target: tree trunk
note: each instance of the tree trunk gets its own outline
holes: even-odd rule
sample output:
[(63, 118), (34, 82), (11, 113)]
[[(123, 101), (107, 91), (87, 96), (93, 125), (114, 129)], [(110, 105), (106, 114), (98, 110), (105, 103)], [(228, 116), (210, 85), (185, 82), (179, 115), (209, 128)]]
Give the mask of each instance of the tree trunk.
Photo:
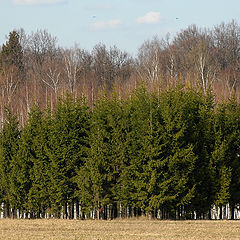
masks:
[(118, 214), (118, 212), (117, 203), (114, 203), (112, 207), (112, 219), (113, 219), (117, 218)]
[(68, 207), (69, 219), (74, 219), (74, 201), (72, 200), (68, 205)]
[(234, 220), (234, 216), (235, 204), (232, 202), (230, 205), (231, 216), (231, 220)]
[(119, 217), (121, 220), (122, 216), (122, 205), (120, 201), (119, 206)]
[(10, 216), (10, 207), (9, 203), (4, 203), (4, 216), (5, 218), (9, 218)]
[(75, 203), (76, 205), (76, 219), (77, 219), (81, 218), (79, 216), (79, 203), (77, 199)]
[(211, 213), (211, 209), (209, 209), (208, 214), (208, 220), (212, 220)]
[(220, 214), (219, 219), (222, 220), (223, 218), (222, 214), (223, 216), (222, 205), (221, 203), (219, 207), (220, 209)]
[(129, 212), (130, 214), (129, 206), (127, 206), (126, 209), (126, 215), (128, 219), (130, 215)]
[(64, 210), (63, 215), (63, 219), (67, 219), (68, 215), (68, 211), (67, 206), (68, 205), (66, 201), (64, 204), (64, 207), (63, 212)]
[(108, 206), (104, 205), (102, 215), (104, 217), (101, 217), (105, 220), (107, 220), (107, 207)]

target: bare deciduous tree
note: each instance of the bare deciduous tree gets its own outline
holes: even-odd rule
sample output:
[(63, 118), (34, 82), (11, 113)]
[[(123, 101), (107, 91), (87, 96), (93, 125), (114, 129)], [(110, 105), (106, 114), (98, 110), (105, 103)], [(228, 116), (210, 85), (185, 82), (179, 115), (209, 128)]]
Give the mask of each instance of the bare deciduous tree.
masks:
[(157, 82), (159, 82), (159, 78), (161, 74), (160, 59), (160, 54), (162, 50), (162, 44), (159, 39), (156, 36), (153, 40), (149, 41), (145, 41), (143, 45), (139, 48), (138, 55), (138, 66), (139, 70), (138, 71), (140, 75), (142, 78), (146, 78), (148, 82), (152, 83)]
[(47, 60), (53, 58), (58, 54), (59, 50), (57, 47), (57, 38), (52, 36), (53, 35), (49, 34), (47, 30), (39, 30), (36, 32), (31, 34), (29, 38), (29, 49), (32, 55), (31, 57), (34, 64), (37, 69), (39, 70), (46, 59)]
[(62, 54), (64, 59), (64, 69), (70, 92), (73, 93), (75, 92), (77, 82), (78, 78), (78, 74), (80, 73), (83, 68), (81, 60), (81, 50), (76, 46), (72, 49), (70, 49), (64, 50)]
[(49, 60), (44, 62), (40, 76), (41, 80), (49, 87), (53, 90), (56, 98), (57, 98), (57, 95), (60, 83), (62, 72), (63, 65), (61, 59), (58, 57), (54, 58), (56, 59), (49, 59)]
[(2, 73), (0, 76), (0, 85), (2, 89), (2, 94), (4, 99), (5, 98), (7, 100), (7, 104), (11, 103), (12, 99), (13, 96), (20, 82), (17, 72), (18, 72), (16, 67), (12, 65), (8, 66), (4, 66), (2, 69)]

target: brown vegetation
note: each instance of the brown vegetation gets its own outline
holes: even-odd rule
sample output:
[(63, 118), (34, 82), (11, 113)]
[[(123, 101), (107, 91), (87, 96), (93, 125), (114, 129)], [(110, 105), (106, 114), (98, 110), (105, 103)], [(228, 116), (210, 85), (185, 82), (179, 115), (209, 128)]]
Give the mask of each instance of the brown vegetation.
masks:
[(229, 239), (239, 239), (240, 227), (240, 221), (165, 221), (149, 220), (141, 218), (141, 219), (103, 221), (85, 220), (87, 221), (67, 220), (10, 220), (8, 219), (0, 220), (0, 239), (19, 240), (33, 239), (36, 240), (40, 239), (51, 240), (56, 239), (60, 240), (65, 239), (71, 240), (84, 239), (113, 239), (132, 239), (148, 239), (162, 239), (166, 240), (171, 239), (206, 239)]

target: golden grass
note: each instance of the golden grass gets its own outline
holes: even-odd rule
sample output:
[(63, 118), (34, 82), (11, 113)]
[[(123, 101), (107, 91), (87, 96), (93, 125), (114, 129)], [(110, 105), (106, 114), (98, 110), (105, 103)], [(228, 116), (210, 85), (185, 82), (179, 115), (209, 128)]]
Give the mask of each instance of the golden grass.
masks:
[(174, 239), (182, 240), (191, 239), (215, 239), (219, 240), (224, 239), (240, 239), (240, 221), (168, 221), (148, 220), (140, 218), (140, 219), (101, 221), (87, 220), (83, 221), (75, 220), (20, 220), (0, 219), (0, 239), (3, 240), (37, 240), (42, 239), (57, 240), (61, 240), (65, 239), (70, 240), (90, 239), (101, 240), (119, 240), (124, 239), (137, 240), (165, 239), (163, 240)]

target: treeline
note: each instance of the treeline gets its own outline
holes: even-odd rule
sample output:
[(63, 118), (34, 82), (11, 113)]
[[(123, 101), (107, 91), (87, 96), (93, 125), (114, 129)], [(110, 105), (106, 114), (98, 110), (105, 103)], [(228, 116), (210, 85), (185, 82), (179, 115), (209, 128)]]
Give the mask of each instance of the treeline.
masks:
[(229, 203), (232, 220), (236, 217), (235, 210), (240, 206), (240, 106), (234, 98), (216, 107), (212, 93), (190, 89), (179, 85), (174, 88), (152, 92), (146, 90), (146, 87), (140, 87), (125, 99), (120, 98), (115, 90), (109, 97), (107, 91), (101, 95), (92, 108), (87, 105), (85, 98), (76, 99), (72, 96), (67, 96), (59, 100), (55, 108), (48, 107), (42, 110), (37, 104), (30, 110), (27, 123), (22, 128), (14, 114), (6, 109), (6, 116), (0, 136), (0, 197), (5, 217), (26, 217), (33, 218), (46, 217), (81, 218), (107, 219), (111, 218), (135, 216), (146, 214), (163, 219), (176, 219), (211, 218), (211, 207), (221, 207)]
[(27, 35), (23, 29), (10, 31), (7, 41), (0, 48), (0, 88), (1, 120), (4, 121), (4, 106), (10, 106), (17, 115), (23, 126), (27, 118), (27, 114), (37, 99), (43, 107), (50, 105), (53, 109), (57, 103), (58, 96), (64, 96), (68, 91), (76, 97), (85, 96), (89, 104), (93, 105), (98, 98), (99, 93), (104, 89), (111, 93), (115, 89), (122, 98), (127, 98), (129, 93), (144, 79), (148, 89), (152, 90), (159, 86), (165, 89), (180, 82), (186, 86), (199, 88), (206, 94), (209, 89), (213, 89), (217, 101), (226, 100), (234, 94), (239, 100), (240, 58), (240, 26), (234, 20), (232, 22), (219, 24), (210, 29), (201, 29), (194, 25), (190, 26), (170, 38), (168, 35), (164, 38), (155, 37), (144, 42), (139, 48), (137, 54), (133, 57), (128, 53), (119, 49), (115, 45), (109, 48), (102, 44), (97, 44), (90, 52), (77, 46), (70, 48), (63, 48), (58, 45), (56, 37), (52, 36), (47, 30), (38, 30)]

